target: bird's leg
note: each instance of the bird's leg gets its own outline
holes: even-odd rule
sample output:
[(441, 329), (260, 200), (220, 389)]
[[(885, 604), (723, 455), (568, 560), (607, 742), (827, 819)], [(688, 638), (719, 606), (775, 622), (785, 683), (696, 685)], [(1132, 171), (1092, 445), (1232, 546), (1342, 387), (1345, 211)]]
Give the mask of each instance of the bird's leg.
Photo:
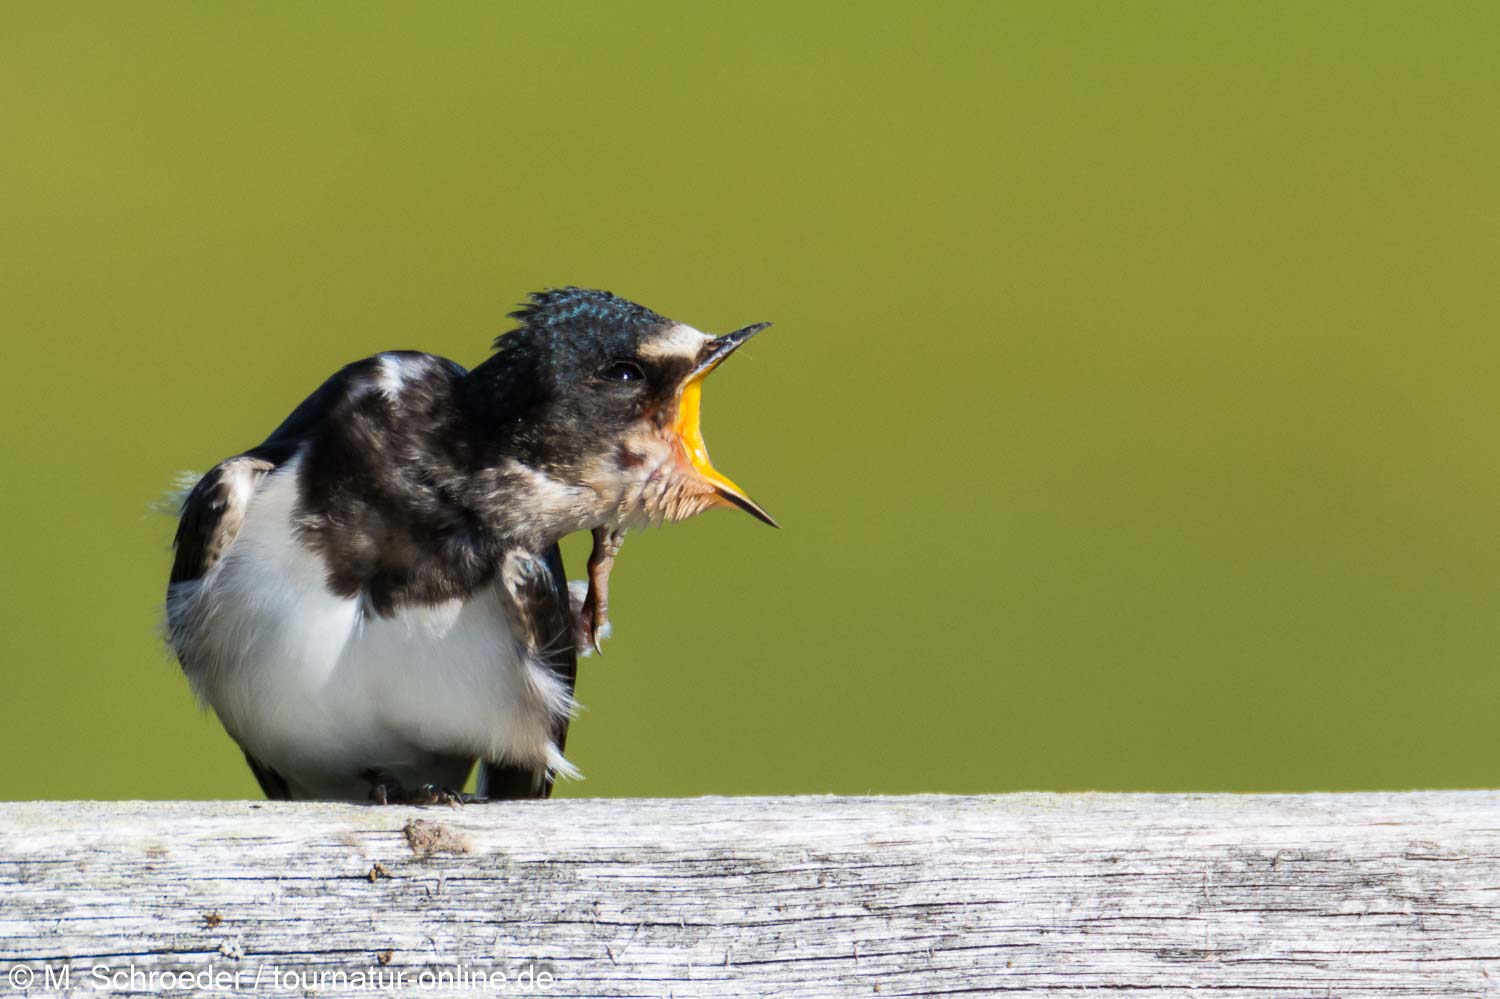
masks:
[(592, 530), (593, 546), (588, 562), (588, 590), (580, 611), (579, 629), (582, 640), (602, 655), (601, 634), (608, 621), (608, 581), (614, 560), (623, 542), (624, 529), (609, 530), (603, 527), (598, 527)]
[(380, 805), (417, 805), (446, 804), (457, 807), (476, 798), (461, 792), (431, 784), (425, 784), (413, 790), (408, 790), (392, 777), (387, 775), (373, 782), (369, 797), (372, 803)]

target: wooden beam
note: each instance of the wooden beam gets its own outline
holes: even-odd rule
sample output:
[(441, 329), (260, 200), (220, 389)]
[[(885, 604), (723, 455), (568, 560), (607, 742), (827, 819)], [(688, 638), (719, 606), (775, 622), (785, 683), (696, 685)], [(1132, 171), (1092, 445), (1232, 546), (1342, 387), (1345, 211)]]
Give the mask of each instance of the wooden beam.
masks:
[(975, 797), (568, 800), (424, 808), (234, 802), (0, 803), (0, 978), (14, 992), (108, 991), (153, 994), (277, 995), (840, 996), (898, 996), (967, 993), (1062, 996), (1117, 992), (1134, 996), (1359, 997), (1500, 995), (1500, 792), (1425, 792), (1388, 794), (1246, 795), (1027, 794)]

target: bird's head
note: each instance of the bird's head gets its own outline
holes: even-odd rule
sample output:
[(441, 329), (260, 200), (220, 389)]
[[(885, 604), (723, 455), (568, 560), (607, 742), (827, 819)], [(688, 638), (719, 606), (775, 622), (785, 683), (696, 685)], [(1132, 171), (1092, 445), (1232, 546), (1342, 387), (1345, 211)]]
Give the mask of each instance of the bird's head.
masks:
[(496, 340), (496, 353), (471, 375), (483, 428), (494, 444), (499, 485), (555, 534), (603, 525), (622, 526), (681, 520), (715, 506), (736, 506), (774, 527), (774, 520), (738, 486), (711, 465), (700, 427), (702, 381), (745, 341), (771, 324), (759, 323), (716, 338), (604, 291), (567, 288), (532, 294), (529, 305), (512, 314), (519, 326)]

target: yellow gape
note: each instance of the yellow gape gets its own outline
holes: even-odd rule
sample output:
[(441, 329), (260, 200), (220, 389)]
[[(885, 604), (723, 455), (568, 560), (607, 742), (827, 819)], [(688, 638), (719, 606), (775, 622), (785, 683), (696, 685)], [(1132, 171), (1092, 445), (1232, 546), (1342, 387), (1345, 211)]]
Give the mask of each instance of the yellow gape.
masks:
[(701, 398), (703, 381), (712, 369), (690, 379), (681, 390), (674, 429), (691, 465), (697, 473), (720, 492), (733, 495), (720, 497), (721, 504), (740, 506), (752, 502), (741, 488), (714, 468), (710, 460), (701, 429)]

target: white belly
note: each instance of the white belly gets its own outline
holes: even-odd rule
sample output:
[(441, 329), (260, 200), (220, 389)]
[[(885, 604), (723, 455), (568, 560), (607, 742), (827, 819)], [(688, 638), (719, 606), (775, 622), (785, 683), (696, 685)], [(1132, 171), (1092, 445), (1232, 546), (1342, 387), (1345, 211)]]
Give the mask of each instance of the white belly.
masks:
[(363, 798), (369, 791), (368, 771), (385, 771), (405, 785), (460, 783), (475, 758), (568, 770), (551, 737), (554, 720), (572, 707), (568, 693), (514, 635), (506, 595), (494, 585), (460, 602), (401, 610), (386, 619), (364, 612), (359, 601), (329, 592), (321, 558), (292, 537), (290, 526), (296, 495), (296, 461), (268, 476), (252, 498), (244, 524), (226, 555), (202, 580), (184, 584), (168, 600), (180, 657), (200, 698), (212, 706), (231, 735), (257, 760), (286, 778), (297, 797)]

